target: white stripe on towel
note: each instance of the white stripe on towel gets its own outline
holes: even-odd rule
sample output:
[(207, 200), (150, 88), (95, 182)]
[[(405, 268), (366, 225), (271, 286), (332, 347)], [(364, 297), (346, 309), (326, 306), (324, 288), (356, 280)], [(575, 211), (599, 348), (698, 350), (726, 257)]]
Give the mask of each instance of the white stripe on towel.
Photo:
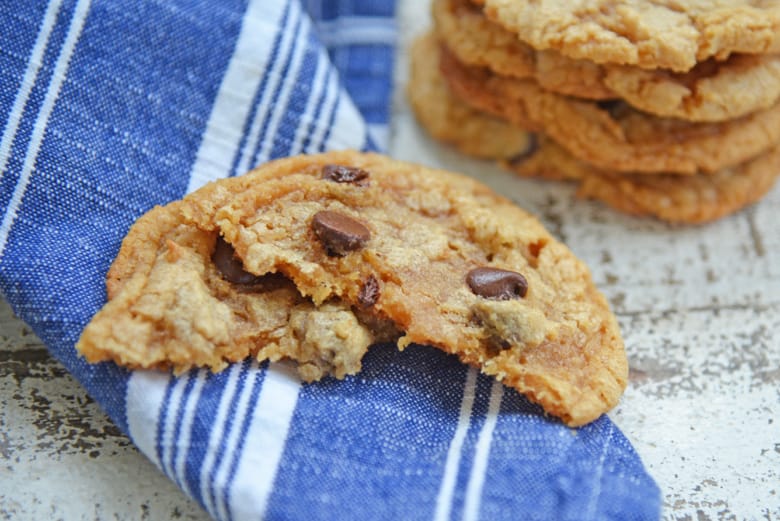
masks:
[(177, 442), (180, 448), (173, 463), (173, 473), (179, 479), (178, 483), (187, 494), (192, 497), (193, 493), (186, 478), (186, 471), (185, 464), (187, 460), (187, 455), (190, 444), (194, 417), (197, 409), (198, 398), (206, 381), (208, 369), (201, 369), (194, 377), (196, 379), (194, 384), (183, 405), (185, 409), (179, 430), (181, 439)]
[(474, 461), (466, 492), (463, 521), (477, 521), (479, 514), (479, 508), (485, 479), (493, 433), (496, 425), (504, 391), (503, 385), (498, 381), (494, 381), (492, 385), (488, 409), (485, 420), (477, 441)]
[[(311, 23), (307, 16), (300, 12), (301, 8), (296, 1), (294, 10), (301, 19), (299, 30), (295, 34), (295, 41), (289, 67), (281, 85), (277, 87), (278, 92), (276, 101), (273, 106), (267, 108), (270, 118), (266, 132), (261, 136), (262, 142), (257, 156), (253, 158), (256, 164), (262, 164), (269, 159), (275, 140), (274, 138), (282, 118), (287, 111), (289, 98), (297, 83), (297, 79), (307, 44), (307, 38), (311, 30)], [(239, 174), (244, 172), (239, 170)]]
[(39, 71), (43, 63), (45, 50), (56, 20), (62, 1), (58, 0), (53, 0), (48, 5), (29, 60), (18, 91), (13, 104), (0, 141), (0, 178), (2, 178), (10, 156), (11, 146), (13, 142), (31, 91), (34, 85)]
[(214, 489), (214, 484), (210, 477), (218, 455), (225, 458), (224, 449), (221, 443), (223, 438), (230, 406), (234, 400), (240, 374), (243, 372), (244, 364), (233, 364), (229, 367), (223, 393), (214, 420), (214, 426), (209, 437), (205, 456), (200, 471), (199, 480), (204, 507), (213, 517), (217, 518), (215, 505), (211, 500), (211, 496)]
[(294, 369), (289, 365), (270, 363), (262, 385), (255, 412), (246, 434), (246, 439), (252, 441), (246, 447), (237, 467), (233, 488), (228, 499), (233, 519), (260, 519), (264, 518), (285, 446), (301, 386), (301, 381)]
[(477, 370), (471, 367), (467, 371), (467, 375), (465, 383), (458, 421), (455, 432), (448, 451), (441, 486), (437, 497), (434, 521), (449, 521), (455, 487), (461, 459), (462, 449), (469, 426), (476, 392)]
[[(296, 25), (298, 18), (302, 15), (295, 1), (289, 8), (289, 14), (286, 26), (279, 28), (282, 33), (278, 54), (272, 67), (263, 72), (268, 81), (261, 95), (248, 133), (246, 137), (236, 169), (236, 173), (240, 175), (252, 167), (252, 156), (256, 143), (259, 138), (264, 122), (270, 111), (268, 109), (272, 95), (276, 92), (282, 75), (281, 70), (295, 42), (295, 34), (290, 28)], [(254, 96), (259, 85), (252, 90), (252, 95)], [(289, 2), (277, 2), (281, 7)]]
[(126, 402), (126, 410), (129, 433), (136, 446), (157, 466), (162, 469), (162, 462), (157, 458), (156, 443), (156, 438), (158, 430), (157, 422), (160, 416), (160, 410), (171, 375), (160, 371), (134, 371), (128, 382)]
[(220, 86), (193, 166), (187, 192), (193, 191), (210, 181), (227, 176), (231, 168), (242, 137), (243, 125), (251, 111), (254, 95), (260, 83), (273, 50), (273, 38), (269, 38), (269, 34), (275, 33), (281, 24), (281, 19), (286, 2), (265, 2), (261, 0), (252, 0), (246, 10), (234, 52)]
[(0, 255), (2, 255), (19, 208), (33, 172), (38, 153), (44, 137), (45, 129), (66, 76), (68, 66), (82, 31), (90, 6), (90, 0), (79, 0), (75, 8), (66, 37), (55, 64), (50, 83), (48, 87), (39, 113), (35, 121), (18, 182), (17, 182), (6, 212), (0, 225)]

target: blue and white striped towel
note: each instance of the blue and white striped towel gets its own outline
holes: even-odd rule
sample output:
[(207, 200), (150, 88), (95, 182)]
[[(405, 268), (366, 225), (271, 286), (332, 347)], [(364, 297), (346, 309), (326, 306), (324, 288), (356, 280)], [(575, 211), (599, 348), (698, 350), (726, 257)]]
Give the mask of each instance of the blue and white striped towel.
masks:
[(521, 397), (432, 348), (374, 349), (366, 357), (361, 375), (304, 386), (283, 366), (245, 362), (216, 375), (197, 370), (176, 378), (161, 372), (128, 372), (108, 363), (89, 367), (73, 350), (81, 329), (105, 301), (104, 276), (131, 222), (154, 205), (173, 200), (213, 179), (238, 174), (270, 158), (335, 148), (382, 149), (386, 135), (395, 36), (393, 0), (52, 0), (6, 0), (0, 3), (0, 288), (13, 307), (139, 447), (162, 470), (216, 519), (655, 519), (659, 512), (659, 491), (625, 438), (606, 417), (576, 432), (548, 419)]

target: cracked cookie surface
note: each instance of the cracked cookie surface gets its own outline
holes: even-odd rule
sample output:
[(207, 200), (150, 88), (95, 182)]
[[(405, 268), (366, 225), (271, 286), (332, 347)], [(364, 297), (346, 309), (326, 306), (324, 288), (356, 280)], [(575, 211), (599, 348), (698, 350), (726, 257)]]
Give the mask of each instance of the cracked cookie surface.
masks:
[[(363, 350), (375, 341), (396, 337), (399, 348), (424, 343), (451, 353), (521, 392), (569, 425), (586, 424), (615, 405), (626, 384), (627, 364), (619, 329), (606, 301), (593, 284), (587, 267), (543, 228), (535, 218), (470, 178), (376, 155), (353, 152), (334, 152), (273, 161), (243, 176), (212, 183), (179, 201), (154, 210), (131, 228), (108, 278), (109, 301), (83, 332), (78, 347), (89, 361), (112, 360), (134, 367), (172, 366), (180, 370), (203, 364), (220, 370), (225, 364), (249, 356), (298, 359), (305, 367), (304, 378), (315, 379), (328, 372), (340, 376), (356, 372)], [(218, 240), (229, 245), (234, 262), (216, 266)], [(342, 341), (355, 344), (341, 350)]]
[(639, 66), (645, 68), (664, 68), (684, 73), (711, 56), (723, 60), (733, 53), (763, 54), (780, 51), (780, 0), (689, 0), (685, 2), (674, 0), (537, 0), (483, 0), (486, 15), (538, 50), (552, 49), (572, 58), (596, 62)]

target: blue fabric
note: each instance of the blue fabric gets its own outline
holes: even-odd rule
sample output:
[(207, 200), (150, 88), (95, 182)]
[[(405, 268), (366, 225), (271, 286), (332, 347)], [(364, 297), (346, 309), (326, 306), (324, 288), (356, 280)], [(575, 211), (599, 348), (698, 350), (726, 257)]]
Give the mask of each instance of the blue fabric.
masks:
[(131, 222), (153, 206), (176, 199), (212, 179), (238, 174), (271, 158), (337, 148), (382, 149), (387, 135), (396, 31), (393, 0), (266, 0), (31, 0), (0, 3), (0, 173), (0, 289), (15, 311), (154, 463), (217, 519), (653, 519), (659, 516), (660, 493), (627, 440), (606, 416), (576, 432), (547, 417), (520, 396), (431, 347), (413, 346), (400, 353), (391, 346), (375, 346), (365, 358), (363, 372), (354, 377), (302, 385), (286, 366), (246, 361), (217, 374), (197, 370), (177, 377), (165, 373), (123, 370), (112, 364), (87, 365), (73, 349), (82, 328), (105, 301), (104, 277)]

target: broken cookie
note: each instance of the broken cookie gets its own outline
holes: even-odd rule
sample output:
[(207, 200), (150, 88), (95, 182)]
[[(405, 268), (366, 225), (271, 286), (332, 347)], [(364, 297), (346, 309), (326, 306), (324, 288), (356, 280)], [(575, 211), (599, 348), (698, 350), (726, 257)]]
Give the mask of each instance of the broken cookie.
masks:
[(402, 349), (412, 344), (428, 344), (454, 355), (521, 392), (569, 425), (583, 425), (614, 406), (627, 383), (627, 362), (616, 320), (592, 281), (587, 267), (545, 230), (535, 218), (470, 178), (375, 155), (352, 152), (335, 152), (273, 161), (243, 176), (213, 182), (179, 201), (152, 210), (133, 225), (107, 278), (109, 300), (85, 329), (76, 347), (91, 362), (113, 360), (128, 367), (188, 369), (205, 365), (216, 371), (247, 357), (296, 360), (304, 380), (316, 380), (330, 373), (339, 378), (359, 371), (361, 358), (372, 343), (394, 341)]

